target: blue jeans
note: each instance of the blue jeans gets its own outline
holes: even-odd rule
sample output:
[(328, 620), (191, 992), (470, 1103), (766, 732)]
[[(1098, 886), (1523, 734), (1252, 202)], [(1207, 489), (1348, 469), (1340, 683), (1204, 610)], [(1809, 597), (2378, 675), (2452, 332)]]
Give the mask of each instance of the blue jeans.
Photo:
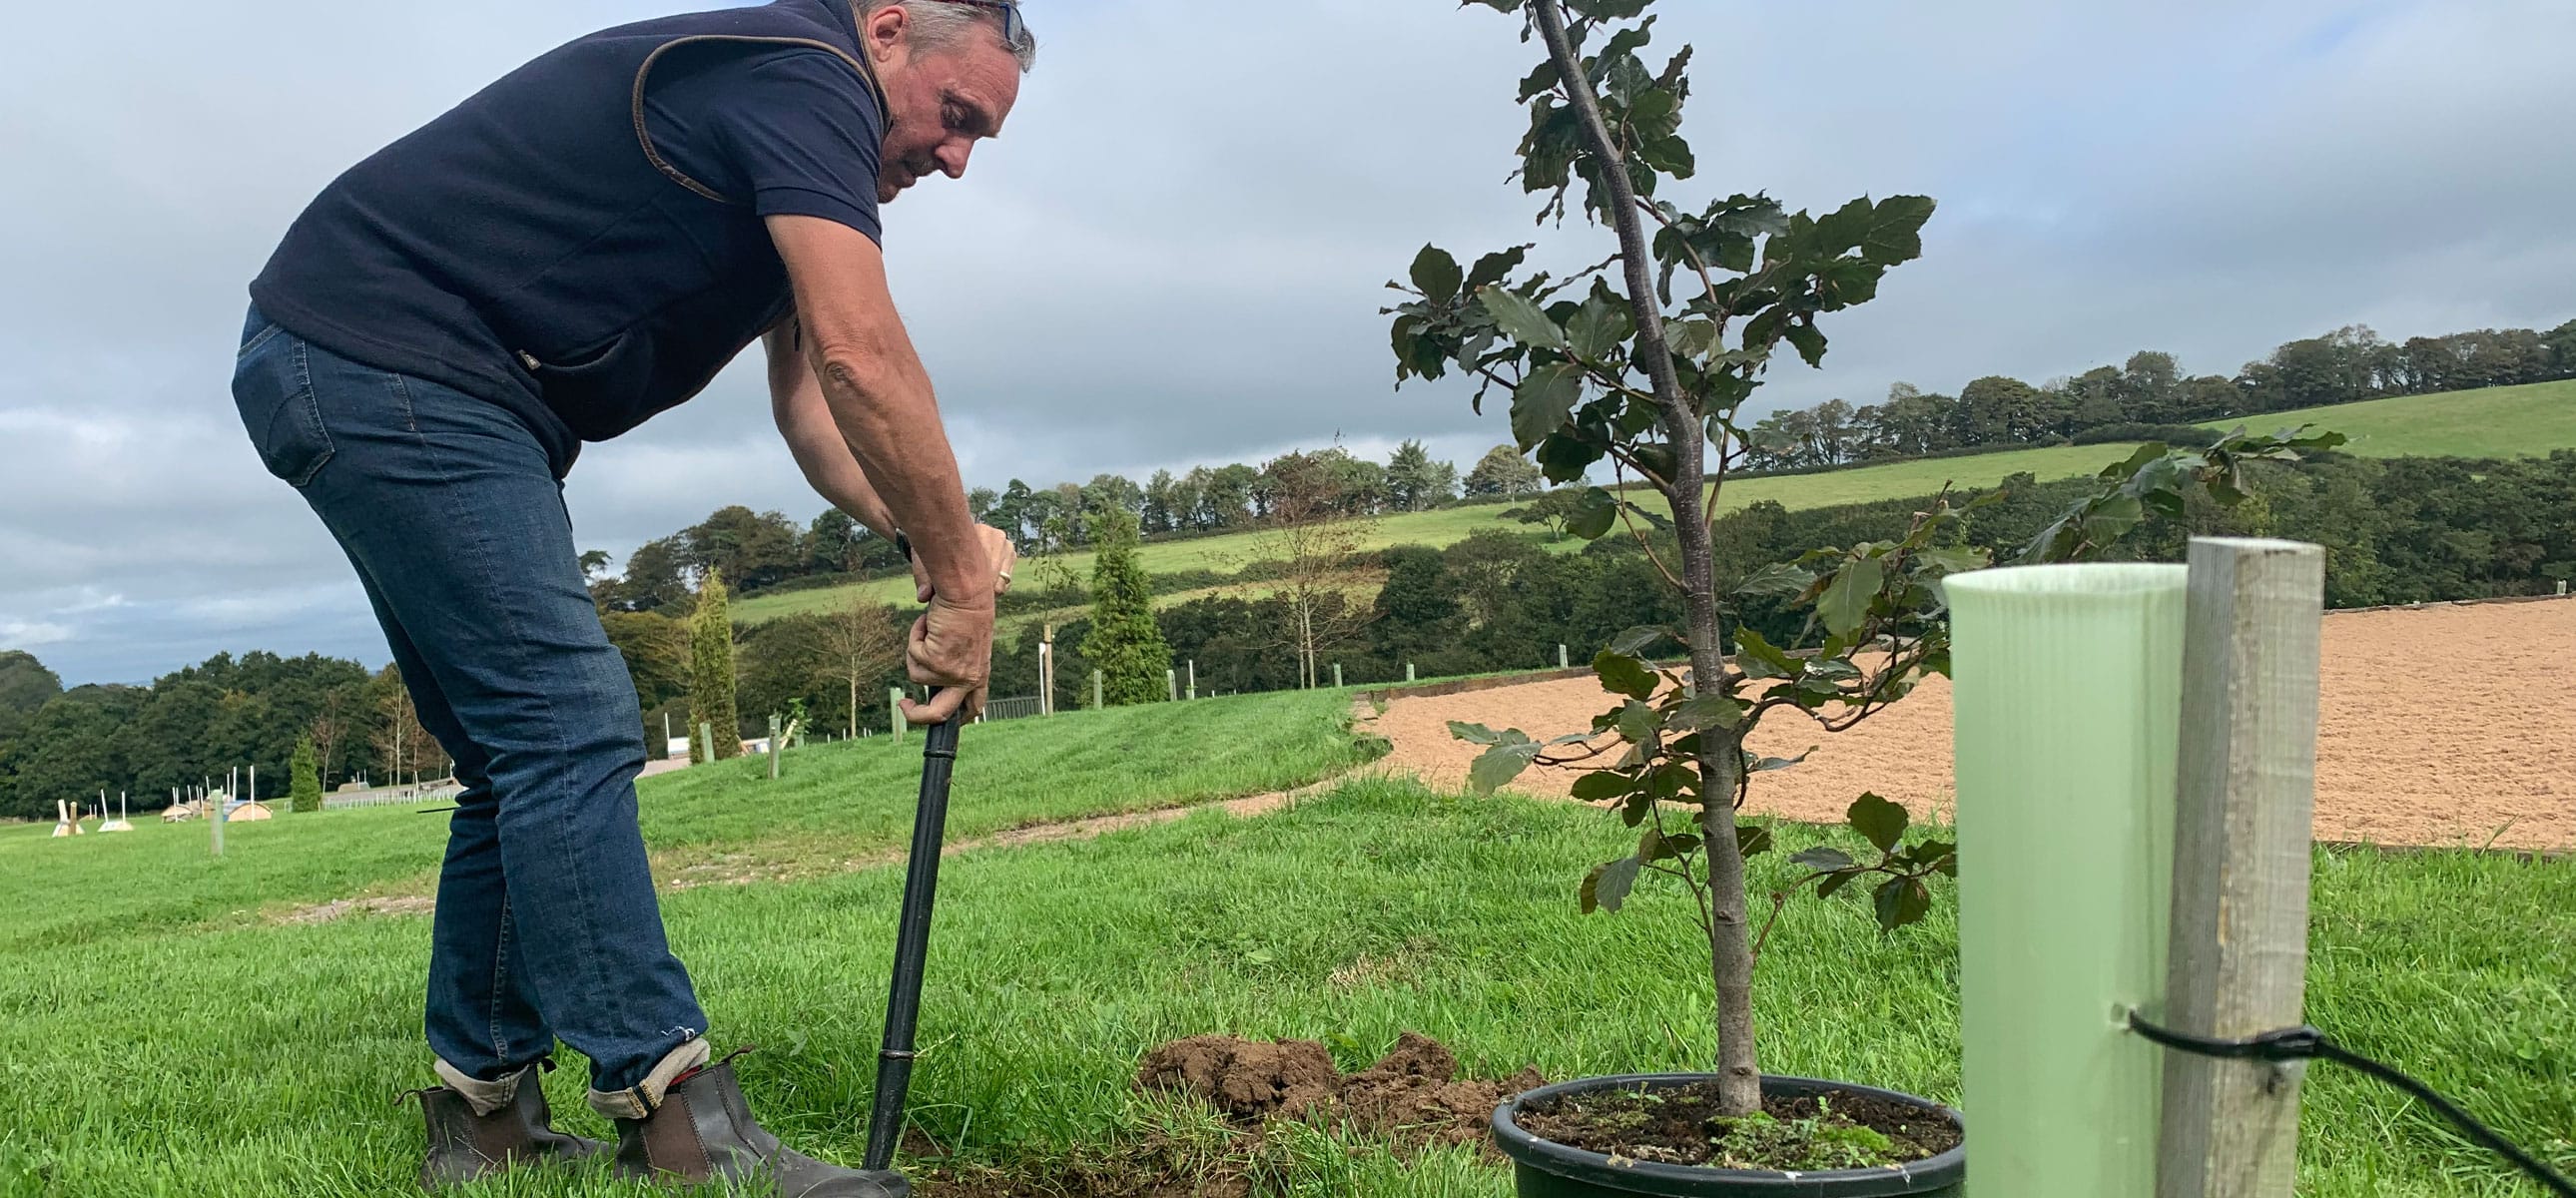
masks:
[(300, 492), (355, 566), (423, 725), (454, 760), (460, 794), (438, 887), (426, 1005), (426, 1036), (439, 1057), (476, 1080), (497, 1080), (552, 1053), (558, 1037), (590, 1059), (595, 1092), (633, 1089), (660, 1059), (707, 1028), (685, 968), (669, 951), (639, 827), (634, 782), (644, 763), (641, 718), (630, 673), (605, 632), (579, 568), (560, 481), (536, 438), (504, 407), (448, 388), (347, 360), (299, 338), (251, 309), (232, 387), (245, 428), (268, 470)]

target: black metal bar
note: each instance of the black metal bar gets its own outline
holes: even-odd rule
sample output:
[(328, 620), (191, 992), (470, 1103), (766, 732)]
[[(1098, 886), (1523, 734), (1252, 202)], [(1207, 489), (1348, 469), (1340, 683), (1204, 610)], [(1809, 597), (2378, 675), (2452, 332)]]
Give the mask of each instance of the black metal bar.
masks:
[(960, 728), (960, 720), (952, 719), (931, 729), (926, 737), (923, 772), (902, 902), (892, 980), (863, 1167), (869, 1171), (888, 1169), (897, 1147), (912, 1068), (920, 995), (936, 890), (949, 793)]

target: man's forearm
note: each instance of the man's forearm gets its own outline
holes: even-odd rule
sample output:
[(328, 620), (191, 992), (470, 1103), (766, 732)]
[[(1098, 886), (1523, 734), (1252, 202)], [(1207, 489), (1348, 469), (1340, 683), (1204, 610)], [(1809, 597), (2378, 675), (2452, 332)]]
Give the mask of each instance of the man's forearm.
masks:
[[(933, 588), (953, 601), (970, 602), (993, 593), (995, 579), (983, 560), (959, 469), (943, 429), (929, 380), (906, 346), (869, 352), (836, 352), (833, 346), (817, 345), (813, 352), (815, 373), (834, 424), (859, 468), (856, 479), (836, 478), (835, 485), (863, 506), (872, 504), (893, 527), (877, 529), (882, 535), (900, 531), (910, 541)], [(844, 506), (855, 518), (869, 524), (865, 516)], [(843, 496), (825, 495), (839, 506)]]
[(875, 495), (915, 549), (917, 567), (930, 587), (948, 603), (990, 603), (998, 581), (979, 545), (958, 466), (941, 423), (932, 386), (885, 288), (882, 252), (870, 238), (844, 225), (811, 217), (781, 215), (767, 218), (794, 288), (804, 361), (819, 384), (831, 420)]

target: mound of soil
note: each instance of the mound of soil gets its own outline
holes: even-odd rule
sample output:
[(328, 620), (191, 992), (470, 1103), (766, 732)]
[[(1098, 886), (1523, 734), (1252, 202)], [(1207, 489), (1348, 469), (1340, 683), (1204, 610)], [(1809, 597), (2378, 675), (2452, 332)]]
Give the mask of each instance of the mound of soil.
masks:
[(1570, 1096), (1518, 1114), (1519, 1126), (1546, 1140), (1611, 1156), (1686, 1166), (1809, 1171), (1902, 1164), (1939, 1155), (1962, 1142), (1959, 1125), (1916, 1108), (1867, 1095), (1838, 1093), (1827, 1099), (1766, 1097), (1764, 1118), (1732, 1119), (1718, 1115), (1717, 1087), (1704, 1083), (1644, 1093), (1634, 1090), (1605, 1090)]
[(1429, 1037), (1407, 1032), (1384, 1058), (1361, 1072), (1341, 1075), (1323, 1044), (1301, 1040), (1252, 1041), (1229, 1036), (1197, 1036), (1164, 1045), (1145, 1055), (1135, 1085), (1196, 1095), (1227, 1114), (1241, 1129), (1229, 1144), (1189, 1146), (1158, 1137), (1109, 1151), (1005, 1170), (970, 1167), (943, 1168), (920, 1178), (917, 1191), (925, 1198), (1246, 1198), (1252, 1191), (1246, 1164), (1260, 1155), (1258, 1127), (1271, 1120), (1300, 1119), (1387, 1139), (1399, 1148), (1484, 1142), (1491, 1111), (1508, 1096), (1546, 1084), (1534, 1068), (1500, 1081), (1459, 1078), (1455, 1054)]
[(1534, 1068), (1502, 1080), (1461, 1079), (1455, 1054), (1435, 1040), (1407, 1031), (1392, 1050), (1366, 1070), (1343, 1076), (1322, 1044), (1303, 1040), (1251, 1041), (1229, 1036), (1198, 1036), (1166, 1044), (1145, 1056), (1137, 1077), (1138, 1088), (1178, 1090), (1198, 1096), (1239, 1121), (1293, 1118), (1340, 1125), (1407, 1146), (1481, 1142), (1492, 1110), (1508, 1096), (1546, 1084)]

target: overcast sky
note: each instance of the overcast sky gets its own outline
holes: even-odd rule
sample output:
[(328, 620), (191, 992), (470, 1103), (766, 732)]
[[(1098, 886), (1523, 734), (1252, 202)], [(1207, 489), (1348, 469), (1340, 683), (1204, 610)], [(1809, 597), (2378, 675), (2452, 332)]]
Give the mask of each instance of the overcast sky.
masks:
[[(1899, 379), (1944, 392), (1987, 372), (2044, 380), (2160, 347), (2195, 372), (2229, 372), (2281, 341), (2360, 321), (2392, 336), (2557, 322), (2576, 314), (2576, 150), (2564, 126), (2576, 106), (2576, 7), (2561, 0), (2125, 0), (2121, 3), (1664, 0), (1659, 46), (1699, 45), (1690, 127), (1703, 171), (1677, 198), (1764, 189), (1796, 208), (1909, 191), (1939, 198), (1922, 261), (1894, 272), (1876, 304), (1838, 320), (1827, 368), (1775, 374), (1766, 401), (1873, 400)], [(1473, 253), (1533, 238), (1536, 201), (1503, 181), (1523, 119), (1512, 88), (1537, 58), (1511, 18), (1441, 0), (1027, 0), (1045, 49), (1004, 138), (981, 149), (965, 181), (931, 180), (886, 212), (894, 287), (931, 370), (970, 481), (993, 486), (1261, 458), (1333, 439), (1375, 455), (1412, 436), (1465, 464), (1508, 433), (1500, 412), (1477, 419), (1456, 389), (1392, 386), (1381, 289), (1427, 240)], [(345, 562), (292, 490), (261, 472), (227, 396), (248, 281), (293, 216), (331, 176), (528, 58), (584, 31), (688, 7), (645, 0), (130, 1), (109, 30), (86, 8), (41, 6), (14, 17), (0, 54), (0, 228), (0, 647), (31, 649), (73, 682), (141, 682), (224, 649), (388, 657)], [(807, 519), (820, 510), (768, 424), (753, 353), (695, 402), (583, 457), (569, 488), (580, 544), (620, 553), (735, 502)]]

